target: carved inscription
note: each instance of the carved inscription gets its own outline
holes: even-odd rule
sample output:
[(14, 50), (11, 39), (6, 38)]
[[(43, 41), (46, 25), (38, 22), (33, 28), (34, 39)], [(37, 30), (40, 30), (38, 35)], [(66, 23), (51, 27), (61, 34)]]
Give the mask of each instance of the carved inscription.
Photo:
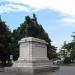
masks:
[(36, 43), (35, 42), (34, 47), (38, 47), (45, 48), (45, 45), (43, 44)]
[(30, 44), (26, 43), (23, 43), (22, 42), (21, 47), (26, 47)]

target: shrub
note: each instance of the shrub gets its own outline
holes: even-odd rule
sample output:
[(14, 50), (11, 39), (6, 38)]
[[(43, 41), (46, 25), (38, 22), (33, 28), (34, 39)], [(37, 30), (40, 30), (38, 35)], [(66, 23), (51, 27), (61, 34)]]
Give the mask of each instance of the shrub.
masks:
[(69, 57), (65, 57), (64, 62), (66, 64), (70, 64), (71, 62), (71, 58)]

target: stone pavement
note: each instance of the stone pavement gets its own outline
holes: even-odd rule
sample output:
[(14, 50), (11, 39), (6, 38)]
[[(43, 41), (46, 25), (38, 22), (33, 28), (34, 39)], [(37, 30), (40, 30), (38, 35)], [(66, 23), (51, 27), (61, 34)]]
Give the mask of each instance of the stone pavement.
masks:
[(60, 67), (60, 70), (58, 70), (55, 72), (49, 72), (38, 74), (35, 75), (75, 75), (75, 67), (68, 67), (62, 66), (64, 67)]
[[(75, 67), (67, 67), (63, 66), (59, 68), (61, 69), (54, 72), (45, 72), (36, 74), (32, 74), (33, 75), (75, 75)], [(16, 73), (10, 72), (0, 72), (0, 75), (17, 75)], [(21, 74), (17, 74), (19, 75)], [(31, 75), (31, 74), (30, 74), (30, 75)]]

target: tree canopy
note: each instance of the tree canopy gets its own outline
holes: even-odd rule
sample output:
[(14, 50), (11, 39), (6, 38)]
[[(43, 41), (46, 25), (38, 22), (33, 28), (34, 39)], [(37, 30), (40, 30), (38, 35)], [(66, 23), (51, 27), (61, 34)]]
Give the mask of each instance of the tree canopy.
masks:
[(0, 59), (2, 62), (3, 63), (7, 62), (5, 61), (9, 59), (10, 59), (10, 54), (11, 54), (10, 50), (11, 40), (11, 33), (8, 27), (5, 23), (4, 20), (3, 22), (0, 16)]
[(71, 42), (64, 45), (63, 48), (67, 50), (67, 53), (71, 54), (70, 55), (70, 57), (72, 61), (75, 60), (75, 32), (73, 32), (73, 36), (72, 34), (73, 40)]

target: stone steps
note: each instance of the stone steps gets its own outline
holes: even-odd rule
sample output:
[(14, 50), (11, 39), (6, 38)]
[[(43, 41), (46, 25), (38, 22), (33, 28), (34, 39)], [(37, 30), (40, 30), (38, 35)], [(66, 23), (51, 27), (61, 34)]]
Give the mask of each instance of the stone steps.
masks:
[(4, 68), (0, 68), (0, 72), (3, 72), (4, 70)]

